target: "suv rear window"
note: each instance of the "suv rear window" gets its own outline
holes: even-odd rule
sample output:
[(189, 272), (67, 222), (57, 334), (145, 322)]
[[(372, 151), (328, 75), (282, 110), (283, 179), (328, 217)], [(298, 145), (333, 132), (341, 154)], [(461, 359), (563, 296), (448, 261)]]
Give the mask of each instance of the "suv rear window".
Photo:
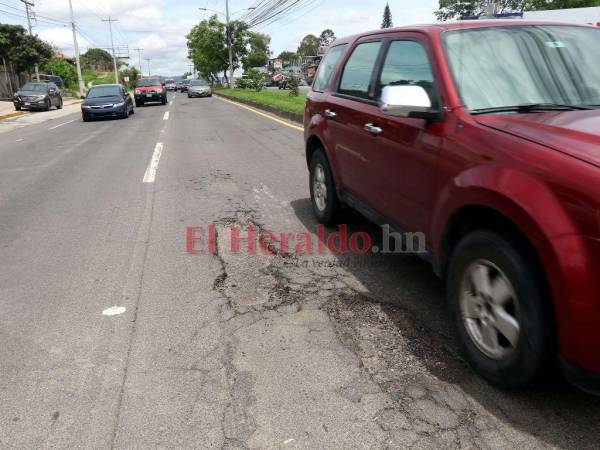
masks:
[(327, 88), (337, 63), (347, 48), (347, 44), (344, 44), (331, 48), (324, 58), (319, 66), (313, 85), (313, 90), (318, 91), (323, 91)]
[(162, 84), (160, 79), (142, 79), (137, 82), (136, 86), (141, 87), (155, 86), (159, 86)]
[(338, 93), (355, 97), (368, 99), (370, 90), (373, 72), (381, 45), (381, 41), (364, 43), (357, 45), (345, 65), (339, 87)]

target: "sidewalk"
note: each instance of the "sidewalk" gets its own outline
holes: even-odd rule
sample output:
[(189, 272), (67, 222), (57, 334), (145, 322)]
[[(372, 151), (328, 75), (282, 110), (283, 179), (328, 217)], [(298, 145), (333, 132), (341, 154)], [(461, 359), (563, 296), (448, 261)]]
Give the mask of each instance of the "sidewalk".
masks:
[[(16, 111), (12, 102), (10, 101), (0, 101), (0, 120), (21, 115), (29, 114), (29, 111)], [(81, 103), (81, 100), (73, 97), (63, 97), (63, 105), (66, 106), (77, 103)]]

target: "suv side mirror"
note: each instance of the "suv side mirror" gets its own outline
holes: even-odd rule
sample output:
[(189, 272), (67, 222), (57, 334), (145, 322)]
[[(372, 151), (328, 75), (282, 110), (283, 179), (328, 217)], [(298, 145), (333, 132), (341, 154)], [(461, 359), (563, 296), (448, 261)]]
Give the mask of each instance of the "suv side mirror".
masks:
[(433, 109), (429, 96), (423, 87), (414, 85), (392, 85), (383, 87), (380, 103), (380, 110), (386, 115), (409, 118), (420, 118), (430, 121), (439, 120), (441, 117), (441, 111)]

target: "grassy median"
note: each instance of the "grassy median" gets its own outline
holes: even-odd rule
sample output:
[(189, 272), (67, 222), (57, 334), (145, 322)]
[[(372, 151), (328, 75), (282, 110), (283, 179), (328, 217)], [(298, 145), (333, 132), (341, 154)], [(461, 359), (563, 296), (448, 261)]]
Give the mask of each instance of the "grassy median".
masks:
[(258, 105), (262, 105), (277, 112), (288, 114), (294, 114), (302, 116), (304, 108), (305, 94), (301, 93), (297, 96), (290, 96), (288, 90), (277, 90), (265, 89), (260, 92), (250, 89), (230, 89), (220, 88), (215, 90), (216, 93), (226, 97), (254, 103)]

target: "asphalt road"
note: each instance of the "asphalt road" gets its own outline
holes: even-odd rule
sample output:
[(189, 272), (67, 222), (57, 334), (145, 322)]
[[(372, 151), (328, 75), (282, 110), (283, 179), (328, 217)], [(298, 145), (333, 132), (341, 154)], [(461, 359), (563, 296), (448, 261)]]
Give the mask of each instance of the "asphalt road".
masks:
[[(230, 228), (315, 233), (308, 196), (301, 130), (219, 99), (190, 99), (176, 93), (170, 105), (139, 107), (130, 119), (83, 123), (76, 106), (0, 122), (0, 448), (445, 448), (536, 448), (540, 447), (595, 448), (600, 440), (600, 400), (583, 395), (552, 375), (543, 386), (524, 392), (499, 392), (473, 374), (458, 354), (444, 304), (443, 287), (423, 262), (411, 256), (293, 255), (280, 249), (274, 254), (232, 252), (228, 240)], [(216, 253), (192, 254), (186, 252), (186, 227), (207, 227), (213, 223), (217, 232)], [(348, 217), (352, 231), (368, 231), (377, 241), (378, 229), (356, 216)]]

